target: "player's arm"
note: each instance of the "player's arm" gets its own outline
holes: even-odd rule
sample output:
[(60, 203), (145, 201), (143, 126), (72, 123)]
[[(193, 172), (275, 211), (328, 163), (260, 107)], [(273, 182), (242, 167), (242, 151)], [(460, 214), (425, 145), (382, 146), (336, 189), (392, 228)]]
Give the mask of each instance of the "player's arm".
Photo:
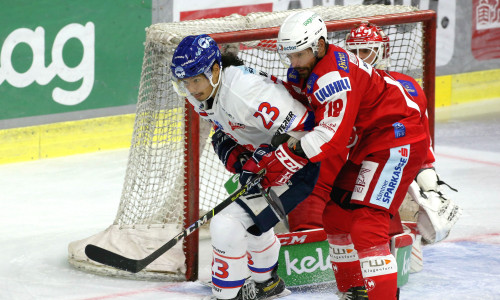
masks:
[(252, 154), (252, 153), (245, 148), (234, 141), (233, 139), (220, 129), (215, 128), (215, 132), (212, 136), (212, 145), (216, 154), (224, 165), (227, 170), (232, 173), (242, 173), (242, 168), (245, 163)]
[[(341, 77), (337, 71), (337, 80), (344, 80), (345, 89), (341, 90), (337, 93), (332, 93), (323, 99), (313, 99), (323, 104), (315, 109), (316, 119), (320, 122), (316, 126), (296, 143), (292, 144), (285, 143), (280, 145), (275, 151), (264, 156), (253, 171), (255, 172), (265, 167), (266, 173), (263, 183), (264, 186), (272, 186), (281, 185), (290, 179), (293, 175), (310, 161), (315, 162), (319, 161), (326, 157), (330, 153), (339, 153), (344, 150), (347, 145), (352, 132), (353, 125), (355, 120), (356, 102), (352, 105), (348, 105), (347, 97), (348, 97), (347, 89), (351, 90), (348, 80)], [(314, 83), (314, 88), (318, 90), (322, 87)], [(313, 92), (311, 97), (315, 97)]]

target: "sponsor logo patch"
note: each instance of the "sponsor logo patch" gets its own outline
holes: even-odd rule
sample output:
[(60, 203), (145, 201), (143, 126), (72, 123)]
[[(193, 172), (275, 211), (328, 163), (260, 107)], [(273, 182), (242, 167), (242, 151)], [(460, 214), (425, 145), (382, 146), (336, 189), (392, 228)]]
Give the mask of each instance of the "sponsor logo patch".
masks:
[(403, 80), (398, 80), (410, 95), (416, 97), (414, 96), (418, 96), (418, 93), (413, 83), (409, 81)]
[(323, 102), (330, 99), (336, 94), (343, 92), (351, 91), (351, 87), (349, 78), (348, 77), (344, 77), (340, 79), (329, 83), (317, 90), (314, 94), (318, 101), (322, 103)]
[(307, 82), (307, 93), (311, 94), (313, 91), (314, 86), (319, 77), (317, 74), (313, 73), (311, 73)]
[(213, 123), (219, 128), (223, 131), (224, 131), (224, 127), (216, 120), (212, 120)]
[(300, 82), (300, 78), (298, 73), (295, 69), (291, 68), (289, 68), (287, 72), (287, 81), (290, 82), (294, 83), (298, 83)]
[(342, 52), (335, 51), (334, 53), (335, 55), (338, 69), (342, 70), (348, 73), (349, 73), (349, 65), (348, 56), (346, 53)]
[(285, 119), (277, 130), (275, 134), (275, 135), (279, 135), (283, 133), (288, 132), (290, 127), (295, 119), (296, 119), (296, 116), (291, 110), (286, 117)]
[(369, 186), (377, 168), (378, 168), (378, 163), (373, 162), (369, 161), (363, 161), (362, 165), (357, 177), (352, 196), (352, 199), (357, 199), (355, 200), (363, 201), (367, 193)]
[(230, 126), (232, 131), (233, 131), (237, 129), (244, 129), (246, 125), (238, 123), (229, 121), (230, 122), (228, 122)]
[(409, 150), (409, 146), (400, 146), (402, 147), (391, 148), (390, 151), (391, 154), (389, 159), (385, 165), (382, 171), (377, 184), (370, 199), (370, 203), (378, 205), (387, 208), (389, 208), (393, 200), (400, 183), (404, 168), (408, 162)]

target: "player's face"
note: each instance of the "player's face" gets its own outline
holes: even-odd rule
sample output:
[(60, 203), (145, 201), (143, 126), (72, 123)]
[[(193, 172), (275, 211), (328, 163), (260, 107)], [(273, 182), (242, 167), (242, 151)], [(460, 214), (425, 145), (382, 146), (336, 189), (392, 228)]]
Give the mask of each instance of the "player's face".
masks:
[(362, 49), (358, 49), (358, 51), (357, 55), (364, 61), (369, 64), (373, 64), (375, 61), (378, 49), (379, 48), (372, 48), (374, 49), (368, 48), (364, 48)]
[(180, 80), (181, 85), (197, 100), (202, 101), (206, 100), (211, 94), (213, 88), (208, 79), (204, 74), (201, 74), (196, 76), (187, 78)]
[(291, 65), (299, 74), (300, 78), (308, 78), (312, 71), (316, 63), (316, 59), (313, 52), (311, 48), (309, 48), (298, 52), (292, 53), (287, 55)]

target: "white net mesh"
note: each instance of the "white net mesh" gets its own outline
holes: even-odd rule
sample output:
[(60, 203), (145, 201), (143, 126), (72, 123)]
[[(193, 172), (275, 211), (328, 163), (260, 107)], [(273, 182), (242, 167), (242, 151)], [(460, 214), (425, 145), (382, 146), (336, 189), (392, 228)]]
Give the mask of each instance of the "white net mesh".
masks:
[[(120, 205), (111, 231), (128, 236), (133, 228), (147, 228), (138, 234), (146, 237), (148, 228), (164, 228), (164, 236), (155, 231), (151, 236), (157, 239), (160, 244), (182, 229), (184, 206), (185, 145), (184, 100), (176, 95), (170, 82), (171, 76), (169, 67), (173, 51), (184, 36), (272, 27), (278, 27), (288, 15), (294, 11), (266, 13), (252, 13), (246, 16), (234, 15), (222, 18), (170, 23), (155, 24), (147, 28), (144, 57), (135, 124), (130, 153)], [(391, 40), (391, 69), (419, 78), (422, 74), (422, 26), (419, 22), (413, 24), (381, 26)], [(210, 126), (201, 120), (200, 131), (200, 210), (209, 210), (227, 196), (222, 185), (230, 176), (219, 161), (212, 149), (209, 136)], [(260, 41), (256, 40), (238, 44), (221, 44), (222, 50), (235, 51), (245, 64), (283, 79), (286, 73), (275, 50), (273, 40)], [(337, 6), (312, 8), (327, 21), (415, 11), (414, 7), (400, 6), (370, 5), (368, 6)], [(110, 274), (109, 270), (88, 260), (82, 250), (89, 241), (89, 238), (69, 244), (69, 260), (78, 267), (94, 272)], [(184, 270), (181, 259), (181, 265), (173, 266), (151, 266), (134, 276), (148, 278), (164, 275), (173, 280), (182, 279)], [(124, 244), (114, 246), (126, 256), (142, 258), (153, 251), (145, 247), (130, 254), (130, 239), (123, 238)], [(328, 41), (344, 47), (344, 41), (347, 31), (329, 32)], [(106, 247), (110, 236), (105, 234), (101, 240), (94, 238), (92, 243)], [(118, 245), (121, 238), (114, 238)], [(117, 272), (113, 275), (124, 275)]]

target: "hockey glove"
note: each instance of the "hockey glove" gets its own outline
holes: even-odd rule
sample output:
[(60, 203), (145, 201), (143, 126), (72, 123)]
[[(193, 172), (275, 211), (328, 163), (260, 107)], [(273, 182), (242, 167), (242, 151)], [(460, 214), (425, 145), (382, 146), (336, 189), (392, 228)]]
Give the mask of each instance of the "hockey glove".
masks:
[[(242, 169), (239, 179), (240, 184), (242, 185), (246, 184), (252, 180), (260, 170), (257, 165), (261, 160), (263, 156), (276, 149), (267, 144), (261, 144), (254, 152), (251, 158), (247, 160)], [(247, 191), (247, 194), (251, 194), (260, 193), (258, 187), (253, 187)]]
[(280, 186), (287, 183), (294, 174), (305, 166), (309, 161), (308, 159), (300, 156), (292, 152), (287, 143), (279, 145), (276, 150), (265, 155), (262, 158), (257, 165), (254, 172), (257, 172), (263, 169), (267, 170), (262, 181), (262, 186), (265, 188), (273, 186)]
[(217, 129), (212, 137), (212, 145), (215, 151), (219, 158), (223, 163), (226, 169), (232, 173), (238, 173), (242, 172), (242, 168), (245, 163), (249, 158), (251, 156), (251, 152), (247, 150), (242, 146), (237, 143), (220, 129)]

